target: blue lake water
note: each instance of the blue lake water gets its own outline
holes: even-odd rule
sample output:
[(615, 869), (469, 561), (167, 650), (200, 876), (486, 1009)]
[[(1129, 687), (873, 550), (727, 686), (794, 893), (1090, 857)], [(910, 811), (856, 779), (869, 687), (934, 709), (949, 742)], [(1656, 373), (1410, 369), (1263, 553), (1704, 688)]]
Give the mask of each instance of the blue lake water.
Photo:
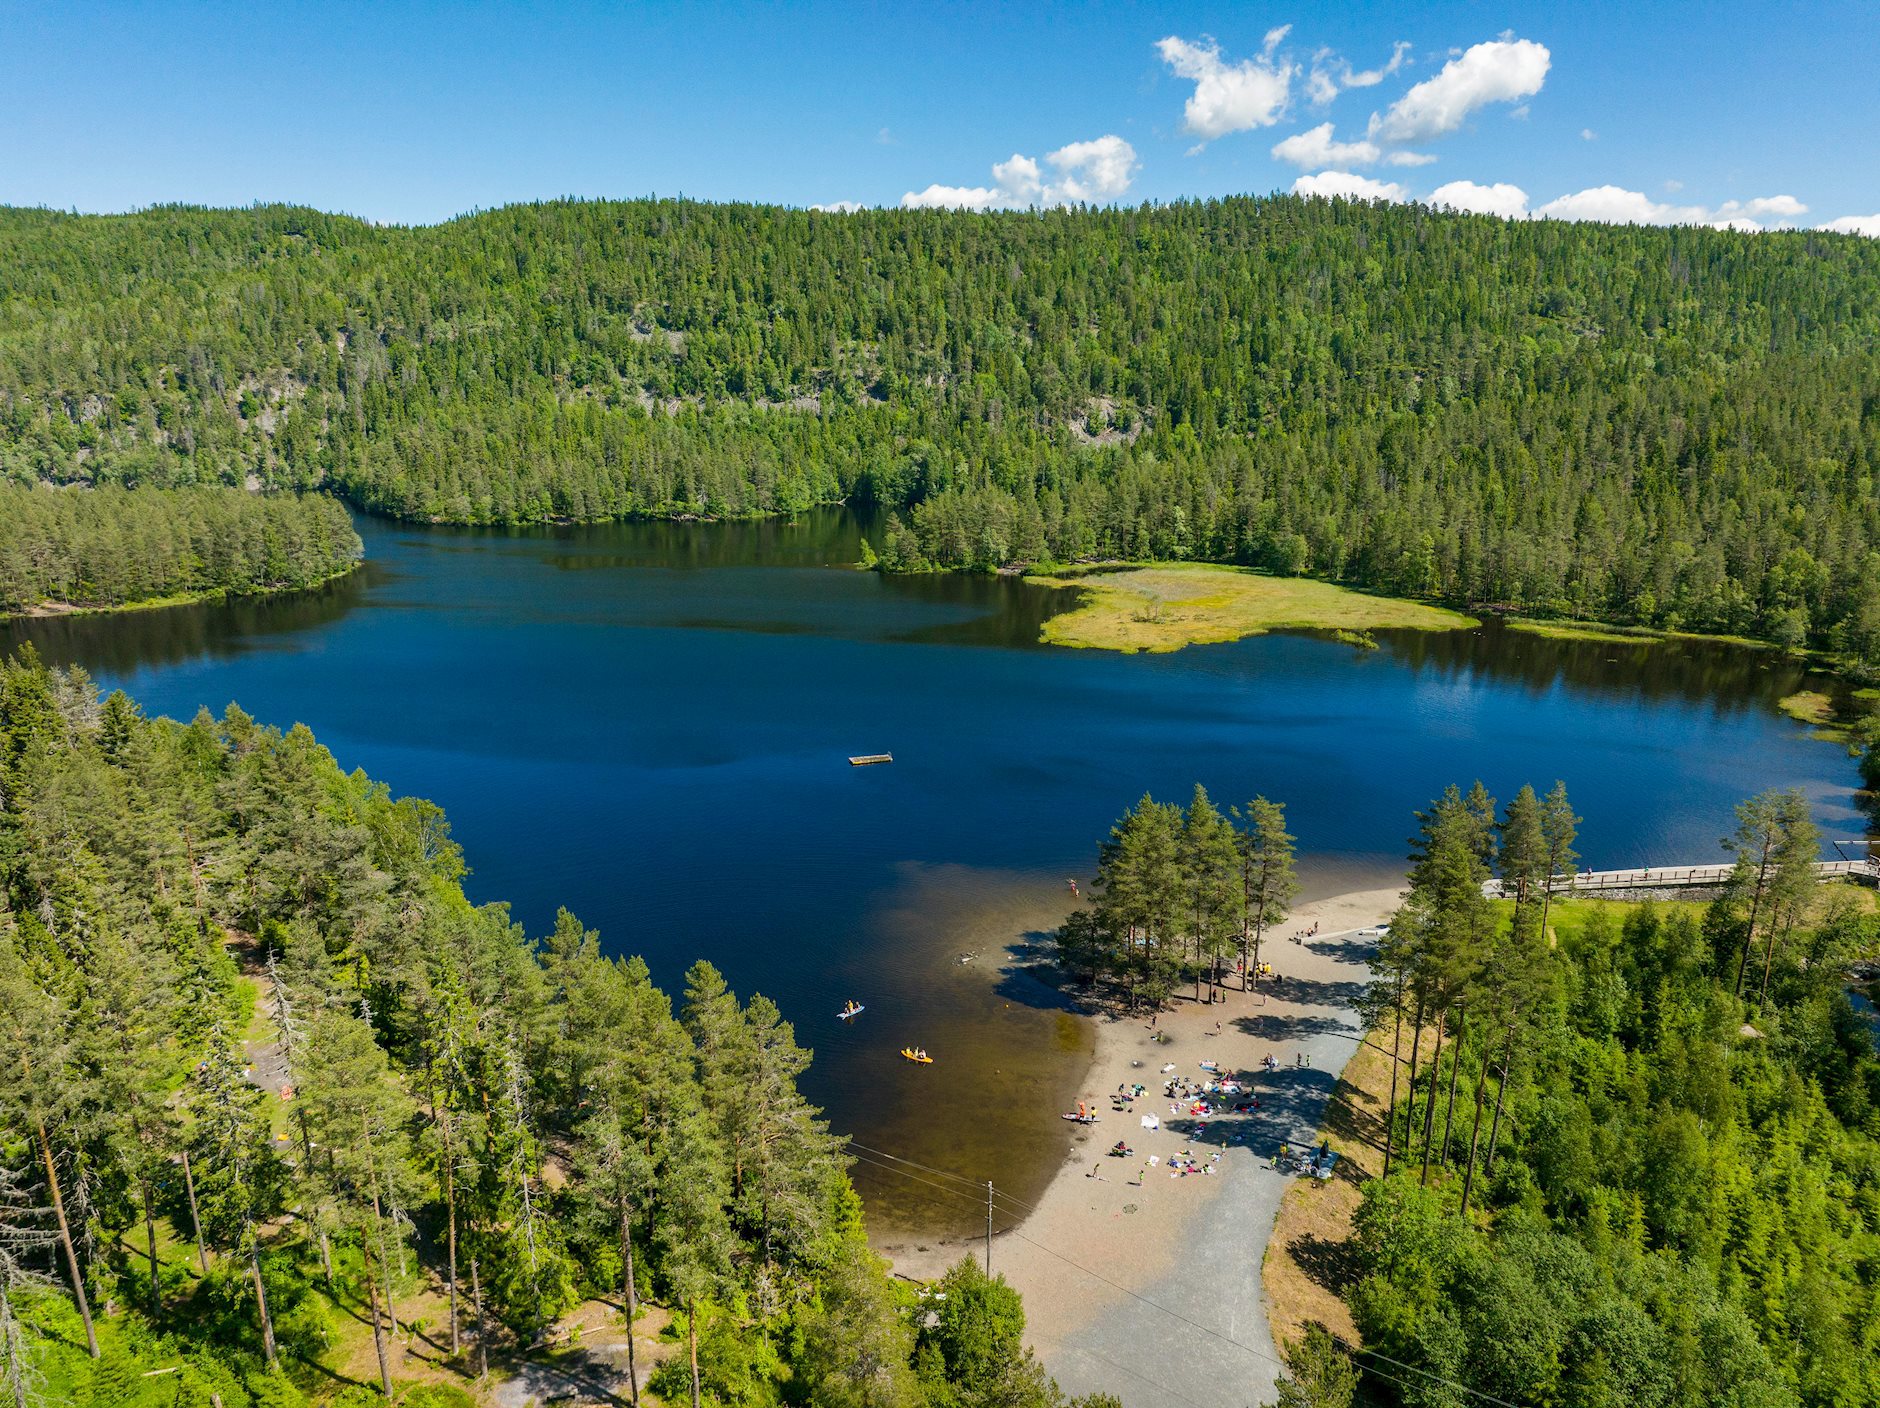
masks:
[[(290, 598), (105, 617), (0, 624), (0, 650), (30, 637), (53, 662), (78, 663), (155, 711), (182, 717), (234, 701), (269, 724), (307, 723), (344, 764), (443, 804), (468, 857), (472, 898), (505, 901), (534, 933), (565, 903), (619, 952), (640, 952), (669, 987), (697, 955), (716, 961), (739, 990), (769, 993), (818, 1055), (807, 1084), (840, 1130), (919, 1161), (1001, 1180), (1028, 1197), (1065, 1148), (1052, 1108), (1074, 1085), (1090, 1037), (1041, 984), (1001, 968), (1005, 945), (1052, 924), (1114, 817), (1145, 792), (1180, 801), (1198, 780), (1225, 806), (1260, 793), (1286, 803), (1310, 890), (1323, 893), (1398, 876), (1413, 813), (1449, 782), (1482, 778), (1498, 797), (1563, 778), (1582, 816), (1584, 862), (1597, 866), (1718, 860), (1736, 800), (1771, 785), (1804, 787), (1828, 835), (1855, 850), (1864, 834), (1851, 759), (1775, 709), (1804, 676), (1776, 654), (1699, 643), (1632, 646), (1550, 641), (1496, 627), (1438, 635), (1381, 633), (1375, 652), (1303, 635), (1277, 635), (1148, 657), (1040, 647), (1037, 627), (1066, 597), (1007, 578), (886, 578), (856, 571), (858, 523), (833, 511), (793, 523), (599, 526), (508, 535), (361, 522), (369, 564), (346, 582)], [(945, 1196), (863, 1165), (856, 1179), (884, 1222), (949, 1222)], [(895, 1055), (909, 1041), (933, 1050), (937, 1066), (913, 1069)], [(851, 768), (848, 754), (893, 752), (893, 766)], [(853, 1026), (833, 1016), (851, 995), (870, 1008)]]

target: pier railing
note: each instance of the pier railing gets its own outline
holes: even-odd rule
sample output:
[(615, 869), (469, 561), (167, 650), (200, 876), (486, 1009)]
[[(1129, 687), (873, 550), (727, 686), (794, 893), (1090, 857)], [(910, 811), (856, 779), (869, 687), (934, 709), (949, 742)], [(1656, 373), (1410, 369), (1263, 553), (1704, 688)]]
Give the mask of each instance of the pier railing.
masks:
[[(1578, 872), (1553, 876), (1548, 887), (1555, 894), (1610, 891), (1692, 888), (1719, 888), (1728, 883), (1734, 867), (1728, 863)], [(1815, 867), (1819, 881), (1849, 879), (1865, 885), (1880, 886), (1880, 862), (1873, 860), (1819, 862)], [(1493, 879), (1484, 885), (1484, 892), (1492, 898), (1503, 897), (1503, 883)]]

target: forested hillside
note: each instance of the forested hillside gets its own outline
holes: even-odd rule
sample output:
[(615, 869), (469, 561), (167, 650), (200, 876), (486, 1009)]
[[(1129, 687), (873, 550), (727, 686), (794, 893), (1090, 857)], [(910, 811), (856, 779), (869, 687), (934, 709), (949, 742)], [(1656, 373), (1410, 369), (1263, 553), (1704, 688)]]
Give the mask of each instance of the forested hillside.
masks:
[(145, 719), (123, 694), (100, 700), (82, 673), (44, 670), (31, 656), (0, 663), (0, 1361), (0, 1401), (119, 1408), (291, 1408), (309, 1401), (461, 1406), (471, 1380), (544, 1354), (557, 1319), (587, 1296), (671, 1320), (651, 1383), (664, 1403), (1050, 1408), (1064, 1401), (1021, 1347), (1022, 1312), (1011, 1289), (964, 1264), (947, 1279), (947, 1313), (921, 1317), (867, 1249), (840, 1139), (795, 1089), (810, 1056), (763, 996), (740, 1001), (707, 962), (693, 966), (677, 1010), (638, 960), (612, 960), (570, 914), (540, 941), (524, 934), (502, 906), (471, 907), (458, 886), (463, 864), (438, 809), (341, 770), (305, 729), (265, 729), (235, 709), (185, 725)]
[(27, 610), (49, 603), (79, 607), (104, 607), (221, 593), (240, 594), (312, 586), (347, 570), (358, 561), (362, 545), (342, 504), (318, 494), (251, 494), (240, 490), (197, 487), (169, 490), (106, 486), (91, 492), (0, 483), (0, 613)]
[(869, 211), (850, 215), (665, 201), (520, 205), (421, 229), (382, 228), (302, 209), (160, 209), (117, 218), (0, 211), (0, 467), (17, 480), (330, 486), (374, 510), (467, 523), (774, 512), (853, 495), (900, 510), (881, 559), (893, 569), (1095, 557), (1215, 558), (1358, 582), (1395, 592), (1813, 643), (1880, 658), (1880, 241), (1810, 232), (1760, 234), (1527, 222), (1281, 197), (1032, 213)]

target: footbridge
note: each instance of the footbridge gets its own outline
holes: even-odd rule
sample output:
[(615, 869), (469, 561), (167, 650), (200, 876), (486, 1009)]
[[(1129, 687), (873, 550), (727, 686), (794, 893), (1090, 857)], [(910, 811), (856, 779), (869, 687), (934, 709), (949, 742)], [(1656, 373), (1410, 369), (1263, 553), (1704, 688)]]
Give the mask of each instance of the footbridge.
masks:
[[(1597, 871), (1583, 871), (1551, 877), (1548, 888), (1554, 894), (1596, 893), (1602, 891), (1643, 891), (1687, 888), (1716, 889), (1727, 884), (1734, 868), (1731, 864), (1706, 864)], [(1865, 885), (1880, 887), (1880, 861), (1868, 859), (1821, 862), (1816, 865), (1817, 878), (1822, 881), (1847, 879)], [(1484, 885), (1484, 893), (1494, 899), (1504, 895), (1502, 880), (1491, 880)]]

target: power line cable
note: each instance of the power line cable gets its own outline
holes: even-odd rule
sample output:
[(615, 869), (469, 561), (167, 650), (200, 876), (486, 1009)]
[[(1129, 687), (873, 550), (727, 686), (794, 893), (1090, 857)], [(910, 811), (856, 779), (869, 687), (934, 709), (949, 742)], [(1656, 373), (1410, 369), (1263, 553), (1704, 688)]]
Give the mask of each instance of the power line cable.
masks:
[[(1181, 1312), (1134, 1291), (1015, 1229), (1012, 1234), (1133, 1299), (1283, 1370), (1290, 1369), (1285, 1361), (1209, 1326)], [(1381, 1356), (1333, 1335), (1335, 1341), (1351, 1353), (1374, 1355), (1398, 1367), (1419, 1373), (1503, 1408), (1517, 1408), (1514, 1405), (1463, 1385)], [(1392, 1375), (1372, 1368), (1367, 1371), (1398, 1387), (1408, 1388), (1413, 1386)], [(1194, 1290), (1192, 1283), (1180, 1282)]]
[[(1123, 1285), (1014, 1227), (1007, 1232), (1125, 1295), (1221, 1341), (1285, 1370), (1288, 1366), (1282, 1360)], [(1444, 1385), (1496, 1408), (1520, 1408), (1509, 1401), (1345, 1340), (1333, 1334), (1332, 1338), (1350, 1353), (1386, 1363), (1398, 1369)], [(863, 1160), (868, 1163), (977, 1204), (978, 1198), (871, 1159)], [(882, 1151), (868, 1150), (983, 1190), (984, 1183), (941, 1169), (936, 1169)], [(1412, 1387), (1402, 1380), (1370, 1365), (1366, 1370), (1399, 1387)], [(1178, 1282), (1194, 1290), (1203, 1290), (1188, 1282)], [(861, 1145), (850, 1142), (854, 1148), (863, 1149)]]
[[(953, 1180), (974, 1190), (972, 1199), (976, 1204), (982, 1201), (987, 1189), (987, 1180), (975, 1180), (898, 1156), (864, 1146), (851, 1139), (848, 1143), (852, 1149), (875, 1155)], [(1020, 1216), (1038, 1211), (1037, 1206), (996, 1188), (992, 1190), (998, 1201), (1012, 1206), (1002, 1209), (1010, 1215)], [(859, 1153), (857, 1157), (863, 1162), (895, 1172), (901, 1172)]]

